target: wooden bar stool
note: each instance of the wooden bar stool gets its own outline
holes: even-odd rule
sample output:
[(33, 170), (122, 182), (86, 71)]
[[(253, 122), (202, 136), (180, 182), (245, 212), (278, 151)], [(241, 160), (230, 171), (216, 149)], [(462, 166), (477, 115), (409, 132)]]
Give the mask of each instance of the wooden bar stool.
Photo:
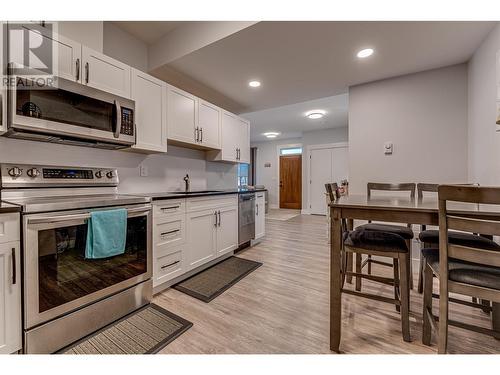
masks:
[(394, 277), (390, 278), (369, 274), (363, 274), (357, 263), (356, 272), (351, 272), (344, 268), (343, 271), (343, 279), (350, 276), (354, 276), (358, 279), (364, 278), (371, 281), (393, 286), (395, 293), (394, 299), (387, 297), (363, 292), (356, 290), (341, 289), (344, 293), (384, 302), (394, 304), (400, 310), (401, 314), (402, 333), (404, 341), (411, 341), (410, 334), (409, 319), (410, 297), (410, 251), (407, 240), (398, 234), (388, 232), (369, 230), (362, 228), (358, 228), (355, 230), (344, 234), (344, 251), (348, 253), (354, 253), (357, 257), (363, 255), (371, 255), (392, 258), (395, 266)]
[[(414, 236), (410, 223), (405, 226), (399, 225), (372, 223), (370, 222), (355, 228), (358, 229), (363, 229), (371, 231), (379, 231), (392, 233), (403, 237), (407, 244), (411, 258), (411, 242)], [(405, 192), (409, 193), (409, 198), (414, 200), (415, 196), (416, 183), (398, 183), (394, 184), (388, 183), (377, 183), (369, 182), (367, 185), (367, 197), (371, 199), (373, 191), (390, 191)], [(398, 271), (398, 259), (393, 257), (393, 264), (378, 260), (372, 258), (372, 254), (368, 254), (366, 259), (362, 262), (361, 254), (356, 254), (356, 269), (360, 272), (366, 265), (370, 276), (372, 272), (372, 264), (377, 264), (385, 266), (393, 267), (395, 275)], [(356, 278), (356, 290), (361, 291), (361, 278)], [(413, 277), (410, 277), (410, 288), (413, 288)], [(411, 260), (410, 263), (410, 276), (412, 276), (412, 271)]]
[[(476, 243), (458, 244), (450, 243), (450, 231), (453, 230), (491, 235), (500, 235), (500, 221), (488, 219), (487, 215), (477, 216), (465, 212), (459, 216), (450, 215), (447, 211), (447, 202), (455, 202), (500, 205), (500, 188), (481, 187), (460, 185), (440, 185), (438, 189), (439, 209), (439, 250), (433, 249), (422, 249), (425, 261), (424, 280), (423, 329), (422, 340), (424, 344), (430, 345), (432, 328), (438, 332), (438, 353), (447, 353), (448, 326), (451, 325), (500, 338), (500, 333), (496, 330), (479, 327), (459, 321), (449, 320), (448, 316), (449, 302), (456, 302), (448, 296), (450, 292), (500, 303), (500, 249), (487, 249), (475, 247)], [(432, 309), (433, 293), (433, 275), (439, 279), (439, 319), (433, 315)], [(483, 309), (482, 305), (467, 302), (468, 305)]]

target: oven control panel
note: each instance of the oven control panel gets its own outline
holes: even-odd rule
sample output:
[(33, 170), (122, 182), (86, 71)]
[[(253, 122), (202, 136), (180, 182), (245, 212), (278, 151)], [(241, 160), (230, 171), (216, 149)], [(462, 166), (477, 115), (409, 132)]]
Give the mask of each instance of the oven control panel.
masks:
[(33, 187), (50, 186), (54, 187), (75, 186), (117, 186), (119, 181), (118, 176), (117, 169), (101, 168), (69, 167), (39, 166), (41, 165), (1, 164), (1, 185), (3, 188), (16, 187)]
[(133, 136), (134, 134), (134, 111), (130, 109), (123, 107), (121, 109), (121, 126), (120, 133), (123, 134)]

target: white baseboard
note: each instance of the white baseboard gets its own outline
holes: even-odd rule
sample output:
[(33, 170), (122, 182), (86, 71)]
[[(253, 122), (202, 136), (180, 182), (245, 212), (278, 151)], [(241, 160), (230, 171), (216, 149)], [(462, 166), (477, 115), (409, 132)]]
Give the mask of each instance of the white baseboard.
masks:
[(279, 205), (274, 204), (270, 204), (269, 207), (271, 209), (279, 209)]
[(309, 209), (302, 209), (301, 212), (302, 215), (309, 215), (310, 213)]

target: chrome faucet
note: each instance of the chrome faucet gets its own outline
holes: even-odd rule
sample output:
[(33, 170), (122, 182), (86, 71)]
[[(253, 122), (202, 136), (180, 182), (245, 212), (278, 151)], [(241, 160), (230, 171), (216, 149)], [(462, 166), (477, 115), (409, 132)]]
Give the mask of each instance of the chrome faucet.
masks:
[(190, 179), (188, 174), (186, 174), (186, 175), (183, 179), (185, 183), (185, 192), (189, 192), (190, 190)]

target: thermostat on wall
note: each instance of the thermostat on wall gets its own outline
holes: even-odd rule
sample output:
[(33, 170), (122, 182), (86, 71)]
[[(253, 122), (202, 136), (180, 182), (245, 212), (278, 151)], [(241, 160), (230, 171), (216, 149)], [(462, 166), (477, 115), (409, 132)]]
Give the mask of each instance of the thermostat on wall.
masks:
[(391, 155), (393, 152), (393, 143), (391, 142), (385, 142), (384, 145), (384, 154), (387, 155)]

